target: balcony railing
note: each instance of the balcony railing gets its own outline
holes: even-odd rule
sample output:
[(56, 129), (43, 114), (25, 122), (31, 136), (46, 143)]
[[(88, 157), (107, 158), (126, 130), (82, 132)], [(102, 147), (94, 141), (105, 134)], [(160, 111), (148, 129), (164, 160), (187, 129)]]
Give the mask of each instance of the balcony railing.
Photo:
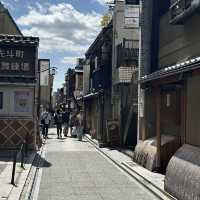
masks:
[(117, 66), (118, 68), (124, 66), (128, 67), (128, 66), (132, 67), (133, 65), (138, 66), (139, 49), (137, 48), (123, 48), (122, 45), (118, 45), (117, 50)]
[(170, 23), (175, 24), (182, 24), (197, 11), (200, 6), (200, 1), (198, 0), (197, 1), (191, 0), (178, 0), (171, 6), (170, 11), (171, 9), (171, 19)]

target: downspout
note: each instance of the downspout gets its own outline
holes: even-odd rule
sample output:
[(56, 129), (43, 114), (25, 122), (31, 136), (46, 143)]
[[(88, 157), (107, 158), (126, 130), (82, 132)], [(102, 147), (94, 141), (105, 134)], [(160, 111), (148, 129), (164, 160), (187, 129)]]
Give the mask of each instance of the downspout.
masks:
[[(138, 119), (137, 126), (137, 143), (139, 142), (140, 138), (140, 131), (141, 133), (140, 124), (141, 124), (140, 117), (140, 111), (141, 107), (140, 104), (141, 88), (139, 81), (138, 83), (138, 112), (137, 121)], [(140, 80), (141, 74), (142, 58), (142, 51), (141, 53), (142, 47), (142, 29), (141, 24), (140, 22), (139, 35), (139, 64), (138, 69), (139, 67), (138, 72), (138, 80)], [(143, 2), (144, 1), (140, 0), (140, 20), (143, 20), (141, 19), (143, 10), (142, 9)]]

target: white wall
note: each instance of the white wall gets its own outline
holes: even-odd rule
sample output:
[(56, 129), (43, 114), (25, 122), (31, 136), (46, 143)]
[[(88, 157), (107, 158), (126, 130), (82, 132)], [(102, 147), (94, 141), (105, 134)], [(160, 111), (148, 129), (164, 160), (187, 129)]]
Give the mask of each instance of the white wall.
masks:
[[(4, 116), (13, 117), (17, 117), (15, 116), (22, 117), (33, 117), (34, 105), (34, 88), (22, 87), (15, 87), (1, 86), (0, 88), (0, 92), (4, 93), (3, 94), (3, 109), (0, 109), (0, 117), (6, 117)], [(16, 98), (16, 93), (18, 93), (18, 98)], [(24, 92), (27, 93), (27, 96), (23, 94)], [(22, 92), (21, 96), (20, 93), (20, 92)]]

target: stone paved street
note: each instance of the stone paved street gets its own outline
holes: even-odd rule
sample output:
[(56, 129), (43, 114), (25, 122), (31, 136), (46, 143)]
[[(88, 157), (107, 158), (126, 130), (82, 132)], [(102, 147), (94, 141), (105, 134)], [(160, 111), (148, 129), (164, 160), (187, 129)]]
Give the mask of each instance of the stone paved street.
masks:
[(56, 139), (55, 129), (51, 129), (50, 134), (45, 147), (45, 158), (42, 170), (42, 175), (38, 197), (39, 200), (111, 200), (129, 200), (133, 199), (138, 200), (153, 200), (157, 198), (128, 176), (100, 154), (91, 144), (85, 141), (80, 142), (73, 138), (69, 138), (61, 140)]

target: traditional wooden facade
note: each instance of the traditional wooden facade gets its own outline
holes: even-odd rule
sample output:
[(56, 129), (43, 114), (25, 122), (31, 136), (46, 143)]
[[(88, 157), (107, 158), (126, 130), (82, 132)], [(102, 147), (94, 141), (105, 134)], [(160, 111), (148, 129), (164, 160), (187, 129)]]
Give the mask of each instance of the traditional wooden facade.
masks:
[(37, 122), (37, 114), (38, 92), (38, 71), (37, 64), (38, 50), (39, 39), (34, 37), (29, 37), (9, 35), (0, 35), (0, 148), (15, 148), (19, 145), (24, 142), (28, 143), (30, 148), (36, 148)]
[[(200, 178), (199, 170), (200, 162), (197, 157), (200, 150), (200, 142), (199, 131), (200, 133), (199, 106), (200, 96), (198, 90), (200, 79), (199, 73), (200, 67), (200, 44), (198, 23), (200, 19), (197, 11), (200, 6), (199, 1), (185, 0), (175, 1), (177, 0), (169, 1), (155, 1), (142, 1), (142, 8), (143, 12), (142, 17), (142, 29), (140, 77), (140, 105), (139, 109), (140, 117), (140, 126), (139, 139), (134, 156), (135, 160), (151, 170), (159, 170), (165, 172), (166, 169), (165, 189), (179, 199), (192, 199), (199, 198), (199, 194), (195, 180)], [(180, 175), (180, 171), (185, 172)]]
[(85, 126), (86, 130), (90, 131), (91, 136), (99, 141), (99, 146), (103, 146), (109, 144), (109, 136), (106, 132), (106, 127), (107, 121), (111, 119), (111, 80), (112, 46), (112, 22), (106, 27), (104, 27), (90, 47), (86, 53), (86, 63), (84, 71), (86, 76), (90, 75), (89, 76), (88, 85), (85, 81), (84, 84), (88, 89), (84, 89), (84, 96)]

